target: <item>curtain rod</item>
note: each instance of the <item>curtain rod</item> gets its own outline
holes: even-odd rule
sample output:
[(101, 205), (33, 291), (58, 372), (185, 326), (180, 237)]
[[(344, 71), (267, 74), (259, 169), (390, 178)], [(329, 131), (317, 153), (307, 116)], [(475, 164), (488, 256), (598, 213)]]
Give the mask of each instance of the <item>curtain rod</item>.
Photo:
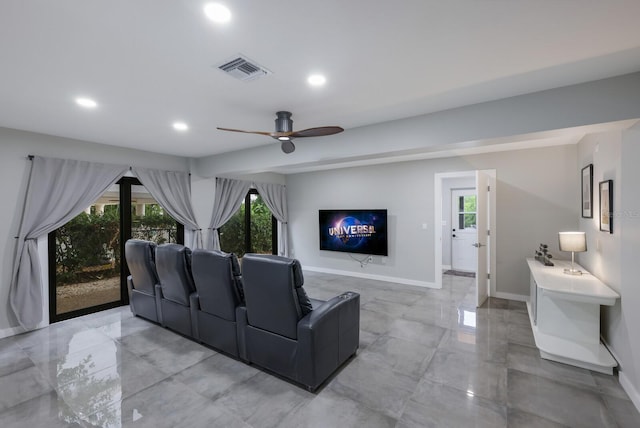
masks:
[[(34, 155), (29, 155), (28, 154), (27, 159), (32, 161), (34, 159)], [(129, 170), (131, 171), (133, 167), (131, 166), (129, 166)], [(191, 174), (189, 171), (188, 175), (191, 176)]]

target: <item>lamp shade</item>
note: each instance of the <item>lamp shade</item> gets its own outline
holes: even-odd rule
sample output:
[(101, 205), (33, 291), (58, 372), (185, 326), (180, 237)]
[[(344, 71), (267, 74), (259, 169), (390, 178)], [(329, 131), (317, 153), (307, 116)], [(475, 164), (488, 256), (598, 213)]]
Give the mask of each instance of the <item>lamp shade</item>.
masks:
[(560, 251), (583, 252), (587, 251), (586, 234), (585, 232), (559, 232), (559, 247)]

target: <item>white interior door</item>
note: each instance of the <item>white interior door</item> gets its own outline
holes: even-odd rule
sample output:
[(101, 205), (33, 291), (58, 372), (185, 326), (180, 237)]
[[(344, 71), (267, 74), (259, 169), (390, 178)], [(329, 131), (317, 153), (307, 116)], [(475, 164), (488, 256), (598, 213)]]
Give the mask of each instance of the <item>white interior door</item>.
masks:
[(451, 206), (451, 262), (452, 270), (471, 272), (476, 272), (477, 255), (473, 245), (477, 240), (476, 215), (476, 189), (451, 189)]
[(476, 217), (477, 239), (473, 246), (476, 252), (476, 287), (477, 307), (480, 307), (488, 297), (489, 291), (489, 280), (488, 276), (489, 270), (489, 236), (488, 232), (489, 218), (489, 195), (494, 179), (485, 171), (476, 171), (477, 207)]

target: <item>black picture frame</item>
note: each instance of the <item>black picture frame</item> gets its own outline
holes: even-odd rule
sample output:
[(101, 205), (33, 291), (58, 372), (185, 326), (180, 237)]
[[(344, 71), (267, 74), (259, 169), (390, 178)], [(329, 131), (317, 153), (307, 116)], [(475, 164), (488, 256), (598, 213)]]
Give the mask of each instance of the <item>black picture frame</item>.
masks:
[(599, 183), (599, 190), (600, 200), (599, 204), (600, 224), (600, 230), (606, 232), (613, 234), (613, 180), (606, 180)]
[(581, 199), (582, 218), (593, 218), (593, 164), (590, 164), (582, 168), (581, 183), (582, 194)]

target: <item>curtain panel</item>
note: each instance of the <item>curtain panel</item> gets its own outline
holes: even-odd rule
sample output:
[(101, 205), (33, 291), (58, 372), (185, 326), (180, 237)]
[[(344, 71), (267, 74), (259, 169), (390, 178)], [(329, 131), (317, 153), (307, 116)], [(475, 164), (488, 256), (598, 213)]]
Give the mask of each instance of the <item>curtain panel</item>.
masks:
[(190, 177), (188, 173), (184, 172), (177, 172), (131, 167), (132, 171), (149, 192), (163, 208), (175, 219), (193, 232), (193, 241), (190, 246), (193, 248), (203, 248), (203, 243), (202, 230), (198, 227), (192, 205)]
[(271, 212), (278, 222), (278, 255), (288, 257), (289, 253), (288, 242), (288, 215), (286, 193), (286, 188), (284, 185), (269, 183), (253, 183), (256, 189)]
[(216, 178), (214, 204), (212, 216), (209, 228), (211, 229), (211, 244), (207, 246), (209, 249), (220, 250), (220, 242), (218, 229), (224, 225), (235, 213), (240, 207), (245, 197), (251, 186), (250, 182), (233, 179), (221, 178)]
[(42, 320), (43, 302), (40, 261), (38, 255), (37, 239), (62, 226), (83, 211), (96, 200), (128, 170), (128, 166), (112, 165), (72, 160), (39, 157), (35, 156), (32, 161), (18, 237), (10, 287), (10, 305), (21, 326), (27, 329), (34, 329)]

